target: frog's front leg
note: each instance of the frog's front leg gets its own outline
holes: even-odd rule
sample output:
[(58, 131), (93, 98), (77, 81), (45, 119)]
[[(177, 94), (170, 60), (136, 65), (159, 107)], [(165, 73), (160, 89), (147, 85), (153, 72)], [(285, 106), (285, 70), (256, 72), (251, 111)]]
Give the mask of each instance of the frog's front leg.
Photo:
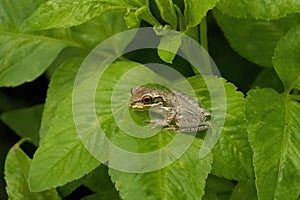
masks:
[(159, 127), (170, 126), (176, 115), (176, 111), (170, 107), (162, 107), (159, 109), (152, 110), (155, 114), (159, 114), (162, 118), (156, 119), (151, 119), (150, 122), (154, 124), (154, 127)]

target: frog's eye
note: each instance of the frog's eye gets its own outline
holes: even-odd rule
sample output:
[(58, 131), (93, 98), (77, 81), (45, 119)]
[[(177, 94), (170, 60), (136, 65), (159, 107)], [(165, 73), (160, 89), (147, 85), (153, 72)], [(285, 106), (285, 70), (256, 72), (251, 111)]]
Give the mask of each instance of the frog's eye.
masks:
[(150, 95), (146, 95), (142, 97), (142, 102), (146, 104), (148, 104), (152, 103), (152, 99), (153, 100), (151, 96)]

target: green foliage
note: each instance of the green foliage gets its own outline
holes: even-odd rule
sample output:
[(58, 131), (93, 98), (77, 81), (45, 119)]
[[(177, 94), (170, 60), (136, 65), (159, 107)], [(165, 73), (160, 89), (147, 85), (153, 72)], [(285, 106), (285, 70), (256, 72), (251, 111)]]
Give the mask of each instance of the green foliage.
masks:
[[(204, 194), (205, 181), (211, 169), (211, 163), (212, 157), (210, 155), (203, 159), (194, 159), (197, 157), (201, 143), (201, 139), (195, 139), (195, 141), (184, 155), (169, 166), (165, 168), (153, 172), (138, 174), (130, 173), (126, 173), (110, 169), (109, 173), (116, 185), (116, 187), (120, 192), (120, 197), (123, 199), (148, 199), (146, 198), (155, 199), (196, 199), (201, 198)], [(191, 173), (194, 176), (189, 177)]]
[[(1, 120), (0, 129), (1, 145), (0, 158), (6, 157), (4, 168), (7, 196), (11, 199), (52, 199), (73, 198), (74, 190), (81, 190), (81, 186), (90, 190), (91, 195), (76, 197), (83, 199), (242, 199), (278, 199), (297, 200), (300, 194), (300, 66), (300, 2), (292, 0), (261, 1), (213, 0), (165, 0), (161, 1), (135, 0), (37, 0), (0, 0), (0, 88), (0, 108)], [(190, 84), (200, 105), (211, 112), (211, 130), (224, 117), (224, 122), (218, 139), (212, 150), (204, 157), (199, 156), (200, 149), (205, 147), (207, 138), (212, 138), (213, 131), (203, 131), (194, 136), (163, 130), (149, 138), (145, 127), (151, 131), (148, 111), (140, 112), (127, 108), (131, 88), (144, 84), (159, 88), (164, 84), (193, 96), (186, 84)], [(146, 49), (130, 52), (120, 57), (108, 66), (94, 87), (88, 79), (97, 75), (98, 63), (91, 68), (88, 76), (78, 81), (76, 76), (88, 55), (101, 42), (118, 33), (143, 26), (153, 27), (153, 33), (160, 37), (156, 50)], [(200, 75), (192, 64), (185, 61), (177, 55), (183, 42), (183, 34), (188, 35), (211, 52), (226, 75), (226, 79), (215, 76)], [(113, 158), (114, 151), (107, 150), (103, 138), (109, 139), (112, 146), (117, 146), (127, 152), (142, 154), (156, 151), (166, 147), (174, 140), (176, 151), (166, 151), (168, 156), (153, 156), (156, 165), (164, 165), (166, 160), (174, 160), (170, 164), (154, 170), (149, 170), (154, 163), (134, 162), (121, 154)], [(24, 99), (31, 85), (42, 79), (47, 83), (47, 96), (34, 92), (35, 96), (46, 100), (36, 103), (29, 103)], [(136, 31), (126, 42), (108, 44), (112, 52), (94, 51), (95, 56), (106, 58), (119, 53), (118, 47), (126, 48), (135, 42), (140, 33)], [(145, 63), (157, 63), (167, 65), (187, 76), (184, 80), (171, 77), (151, 67), (146, 67)], [(87, 132), (79, 134), (74, 108), (81, 104), (88, 109), (79, 112), (81, 118), (88, 119), (83, 125)], [(85, 92), (95, 88), (95, 113), (90, 112)], [(229, 48), (220, 33), (212, 34), (218, 30), (218, 25), (232, 48), (238, 55), (223, 51)], [(140, 168), (141, 172), (137, 173), (113, 167), (116, 163), (123, 166)], [(185, 56), (202, 58), (193, 48)], [(75, 87), (81, 89), (82, 94), (74, 102)], [(223, 88), (227, 101), (222, 103), (219, 82)], [(193, 141), (178, 157), (181, 145)], [(212, 62), (203, 58), (210, 71), (214, 71)], [(179, 34), (167, 35), (166, 29), (176, 30)], [(29, 148), (22, 143), (30, 139), (34, 145)], [(16, 142), (7, 153), (5, 148)], [(138, 133), (141, 138), (127, 133)], [(247, 70), (242, 63), (249, 65)], [(32, 160), (28, 155), (34, 154)], [(132, 124), (140, 125), (133, 128)], [(95, 115), (96, 122), (92, 120)]]
[(33, 144), (37, 146), (38, 146), (39, 138), (39, 132), (41, 120), (41, 117), (44, 107), (43, 105), (36, 105), (36, 106), (29, 108), (21, 109), (8, 112), (2, 114), (1, 117), (2, 121), (18, 134), (21, 137), (29, 138), (31, 139)]
[(31, 159), (21, 150), (20, 146), (24, 141), (23, 139), (16, 144), (12, 147), (7, 155), (5, 163), (5, 177), (7, 185), (6, 189), (9, 197), (9, 199), (50, 199), (57, 200), (61, 199), (54, 188), (50, 190), (45, 192), (35, 193), (30, 191), (28, 187), (28, 181), (27, 183), (29, 167), (30, 169)]
[(243, 1), (233, 0), (221, 0), (217, 7), (227, 14), (236, 18), (250, 18), (266, 20), (277, 19), (285, 17), (289, 14), (294, 13), (300, 13), (300, 5), (299, 1), (289, 0), (283, 0), (267, 1), (261, 0), (263, 1), (255, 1), (247, 0)]

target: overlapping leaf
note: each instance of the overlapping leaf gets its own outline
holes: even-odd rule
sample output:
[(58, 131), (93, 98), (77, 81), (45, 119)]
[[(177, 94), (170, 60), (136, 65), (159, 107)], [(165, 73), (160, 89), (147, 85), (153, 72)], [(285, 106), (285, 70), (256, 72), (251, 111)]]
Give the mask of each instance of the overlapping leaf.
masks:
[(292, 99), (299, 99), (299, 94), (294, 96), (289, 94), (292, 89), (299, 87), (299, 47), (298, 47), (300, 35), (298, 27), (290, 31), (281, 39), (276, 48), (274, 62), (275, 69), (283, 83), (285, 92), (283, 94), (279, 94), (275, 91), (269, 88), (252, 90), (248, 93), (246, 107), (246, 115), (248, 122), (248, 126), (249, 138), (254, 154), (253, 162), (256, 179), (256, 185), (259, 199), (296, 199), (299, 195), (300, 173), (299, 175), (300, 165), (300, 151), (299, 147), (300, 143), (300, 117), (300, 103)]
[(29, 169), (31, 163), (31, 159), (24, 153), (20, 147), (20, 146), (25, 140), (21, 140), (21, 141), (14, 145), (10, 150), (6, 158), (5, 165), (5, 178), (7, 186), (6, 188), (8, 195), (10, 199), (44, 199), (59, 200), (60, 198), (55, 189), (44, 192), (38, 193), (30, 192), (27, 181)]
[(34, 145), (38, 146), (39, 140), (39, 130), (40, 128), (41, 118), (44, 106), (42, 105), (37, 105), (35, 106), (30, 108), (26, 108), (12, 111), (4, 113), (1, 116), (2, 121), (6, 124), (19, 135), (22, 137), (31, 138)]
[[(252, 152), (248, 140), (246, 130), (246, 126), (244, 114), (244, 98), (241, 92), (236, 91), (237, 88), (232, 84), (223, 80), (219, 80), (216, 77), (206, 78), (205, 83), (200, 76), (195, 76), (188, 79), (193, 86), (202, 106), (210, 110), (214, 110), (214, 114), (217, 119), (225, 119), (225, 120), (220, 137), (213, 149), (213, 165), (212, 172), (216, 175), (230, 179), (241, 180), (247, 180), (248, 178), (253, 176), (252, 161)], [(217, 103), (215, 108), (210, 108), (210, 93), (214, 93), (214, 92), (218, 94), (213, 97)], [(214, 86), (210, 88), (207, 88), (206, 84)], [(218, 81), (222, 82), (223, 86), (220, 86)], [(222, 104), (224, 98), (226, 98), (224, 103), (227, 105)], [(183, 91), (185, 91), (185, 87), (181, 87)], [(222, 89), (224, 90), (224, 94), (221, 93)]]
[(278, 75), (282, 81), (285, 88), (286, 93), (288, 93), (293, 89), (300, 89), (300, 68), (299, 64), (300, 60), (299, 58), (300, 50), (300, 26), (298, 25), (297, 27), (292, 29), (279, 41), (274, 54), (274, 58), (273, 60), (275, 69)]
[(16, 86), (29, 81), (33, 80), (44, 72), (55, 59), (62, 49), (68, 45), (72, 45), (70, 42), (53, 38), (45, 37), (41, 35), (36, 35), (32, 33), (24, 33), (19, 30), (21, 23), (25, 20), (27, 16), (31, 14), (42, 1), (29, 2), (24, 0), (20, 1), (12, 1), (8, 2), (3, 0), (0, 3), (0, 57), (0, 86)]
[[(189, 199), (200, 199), (204, 194), (205, 181), (211, 169), (211, 163), (212, 159), (211, 155), (201, 159), (198, 156), (201, 143), (201, 139), (195, 139), (194, 142), (183, 156), (169, 166), (159, 170), (148, 173), (138, 174), (122, 172), (110, 169), (109, 173), (115, 183), (117, 188), (120, 192), (120, 196), (125, 200), (140, 199), (145, 199), (149, 198), (154, 199), (166, 199), (166, 198), (182, 200)], [(170, 156), (173, 154), (170, 151)]]
[(279, 40), (290, 28), (299, 23), (300, 19), (299, 15), (291, 15), (287, 17), (282, 19), (269, 21), (255, 20), (251, 18), (243, 19), (234, 18), (222, 13), (216, 9), (214, 11), (214, 15), (219, 25), (222, 29), (226, 37), (229, 41), (232, 48), (236, 50), (240, 55), (244, 57), (250, 61), (262, 66), (267, 67), (273, 67), (272, 62), (272, 58), (276, 45)]
[(226, 114), (225, 123), (219, 140), (213, 150), (214, 159), (213, 168), (213, 173), (218, 176), (224, 177), (228, 179), (242, 180), (246, 180), (253, 176), (252, 161), (252, 153), (251, 148), (248, 141), (246, 129), (246, 123), (244, 113), (244, 106), (245, 100), (242, 93), (235, 90), (237, 89), (234, 85), (229, 83), (225, 83), (226, 95)]
[(267, 88), (261, 89), (252, 90), (248, 93), (246, 107), (246, 115), (248, 122), (248, 126), (249, 138), (254, 154), (253, 162), (256, 179), (256, 185), (259, 199), (295, 199), (299, 196), (300, 173), (299, 175), (300, 165), (300, 150), (299, 148), (300, 142), (299, 138), (300, 134), (300, 106), (298, 102), (290, 100), (271, 89)]
[(201, 21), (206, 15), (208, 11), (215, 7), (215, 6), (219, 0), (184, 0), (185, 9), (184, 10), (184, 15), (186, 19), (187, 23), (187, 24), (189, 27), (193, 27), (199, 24)]
[(217, 6), (222, 12), (228, 15), (238, 18), (249, 18), (247, 17), (258, 19), (266, 20), (277, 19), (285, 17), (289, 14), (296, 13), (300, 13), (300, 2), (292, 0), (277, 0), (273, 1), (263, 0), (254, 1), (250, 0), (238, 1), (240, 0), (222, 0)]
[[(98, 166), (99, 162), (93, 158), (83, 146), (79, 137), (77, 134), (72, 116), (72, 88), (77, 71), (81, 63), (79, 59), (74, 59), (61, 67), (53, 77), (50, 86), (48, 97), (43, 116), (43, 122), (41, 130), (41, 139), (40, 146), (34, 156), (29, 174), (29, 186), (32, 191), (42, 191), (51, 188), (64, 185), (68, 182), (81, 177)], [(56, 175), (60, 173), (60, 177)]]
[[(24, 30), (40, 30), (56, 28), (63, 28), (75, 26), (82, 24), (89, 21), (98, 16), (99, 16), (108, 11), (115, 12), (120, 12), (124, 14), (127, 12), (129, 13), (136, 12), (136, 15), (142, 16), (143, 15), (147, 15), (152, 16), (148, 9), (148, 2), (144, 0), (133, 1), (125, 0), (119, 1), (113, 0), (115, 1), (102, 0), (98, 1), (88, 0), (89, 1), (83, 0), (72, 1), (70, 0), (66, 1), (58, 0), (51, 0), (44, 3), (26, 20), (22, 26)], [(46, 20), (49, 23), (45, 23)]]

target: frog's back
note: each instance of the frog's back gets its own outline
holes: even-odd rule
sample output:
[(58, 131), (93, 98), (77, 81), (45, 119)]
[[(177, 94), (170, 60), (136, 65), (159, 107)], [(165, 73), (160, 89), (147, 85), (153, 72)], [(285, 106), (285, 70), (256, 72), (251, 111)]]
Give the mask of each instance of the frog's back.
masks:
[(197, 130), (203, 130), (207, 128), (207, 117), (211, 114), (203, 108), (200, 107), (198, 103), (191, 98), (185, 94), (177, 90), (172, 90), (172, 91), (176, 96), (178, 100), (179, 105), (175, 119), (175, 121), (180, 130), (190, 130), (192, 131)]

